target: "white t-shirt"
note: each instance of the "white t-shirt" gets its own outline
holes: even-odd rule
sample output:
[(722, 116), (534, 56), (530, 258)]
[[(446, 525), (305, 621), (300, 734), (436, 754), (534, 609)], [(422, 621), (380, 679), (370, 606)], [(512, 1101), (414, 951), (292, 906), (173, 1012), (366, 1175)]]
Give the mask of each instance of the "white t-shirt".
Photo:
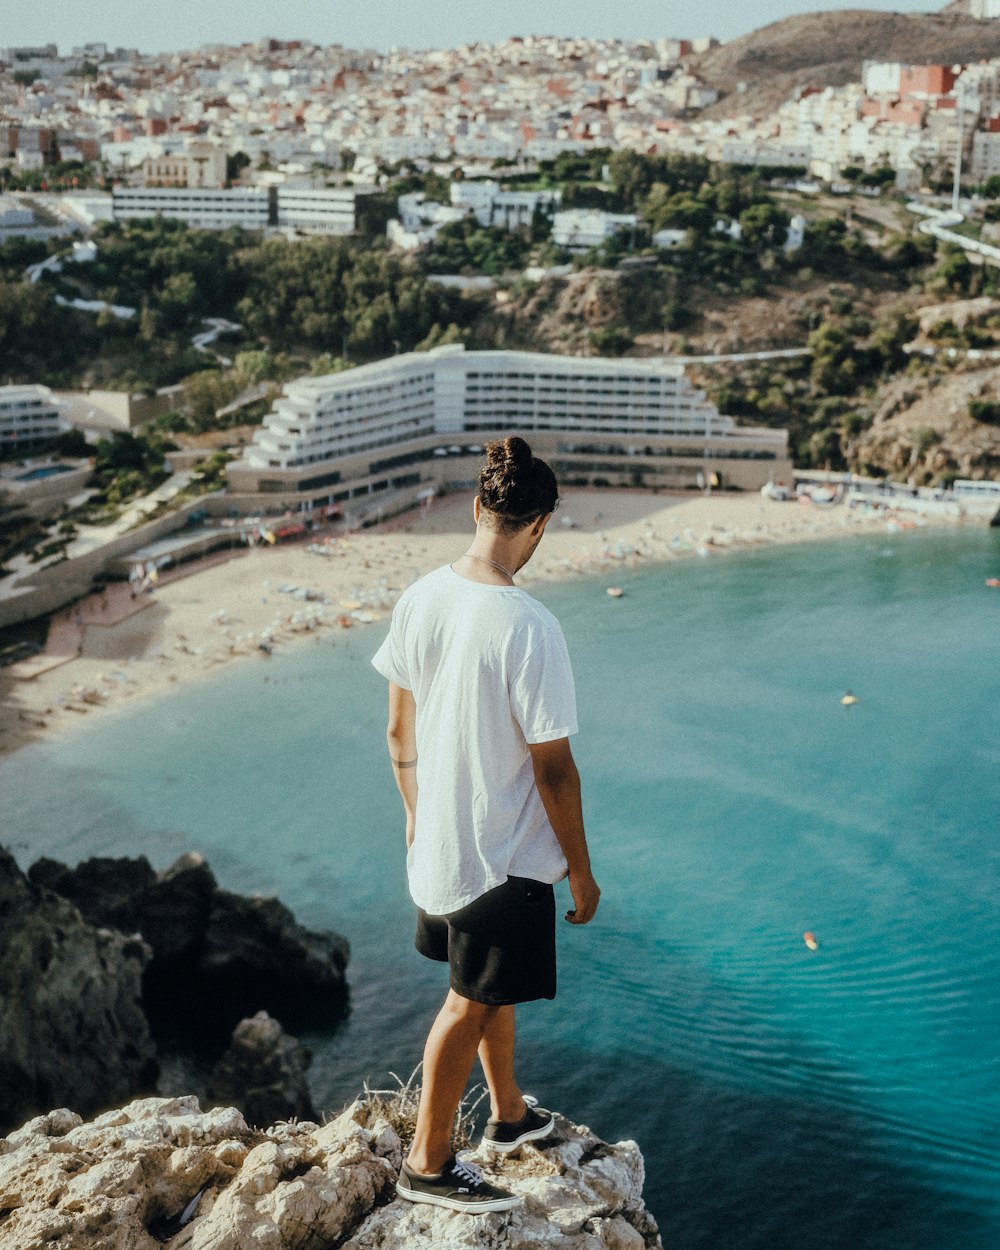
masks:
[(528, 745), (561, 739), (577, 732), (575, 689), (567, 648), (560, 624), (549, 611), (520, 588), (482, 584), (465, 579), (447, 565), (420, 579), (405, 591), (394, 609), (389, 634), (371, 662), (385, 678), (413, 693), (416, 705), (417, 779), (418, 793), (414, 840), (406, 858), (411, 898), (429, 914), (446, 914), (465, 906), (514, 875), (552, 883), (566, 876), (567, 865), (536, 788)]

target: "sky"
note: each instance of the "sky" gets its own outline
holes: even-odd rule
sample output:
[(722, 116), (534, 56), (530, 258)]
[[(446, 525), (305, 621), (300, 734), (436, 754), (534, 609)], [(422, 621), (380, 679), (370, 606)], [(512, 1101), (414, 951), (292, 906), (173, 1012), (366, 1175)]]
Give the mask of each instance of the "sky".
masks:
[(56, 43), (63, 54), (91, 40), (151, 53), (195, 48), (207, 43), (239, 44), (265, 37), (308, 40), (324, 45), (338, 42), (350, 48), (449, 47), (468, 42), (492, 42), (512, 35), (549, 34), (632, 39), (712, 35), (726, 41), (793, 14), (842, 8), (905, 12), (934, 12), (943, 8), (946, 0), (860, 0), (842, 5), (821, 0), (752, 0), (749, 4), (723, 0), (637, 0), (614, 4), (604, 0), (449, 0), (384, 0), (366, 3), (355, 0), (96, 0), (52, 0), (36, 5), (10, 2), (0, 24), (0, 46)]

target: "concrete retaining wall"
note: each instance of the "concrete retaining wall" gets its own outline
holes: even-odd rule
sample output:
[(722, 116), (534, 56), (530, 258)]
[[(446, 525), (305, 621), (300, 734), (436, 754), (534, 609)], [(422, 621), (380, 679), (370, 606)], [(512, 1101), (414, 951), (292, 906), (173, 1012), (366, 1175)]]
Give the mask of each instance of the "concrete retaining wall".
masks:
[(185, 526), (191, 513), (204, 510), (204, 502), (196, 499), (178, 511), (142, 525), (85, 554), (18, 575), (0, 582), (0, 628), (29, 621), (54, 612), (89, 593), (93, 589), (95, 580), (107, 570), (112, 562)]

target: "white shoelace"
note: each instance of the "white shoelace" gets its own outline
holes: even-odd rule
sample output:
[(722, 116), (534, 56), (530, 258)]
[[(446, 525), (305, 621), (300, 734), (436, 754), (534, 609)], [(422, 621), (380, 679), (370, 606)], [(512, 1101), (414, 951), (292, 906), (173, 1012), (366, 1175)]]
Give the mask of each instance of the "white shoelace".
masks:
[(454, 1174), (460, 1179), (474, 1185), (482, 1184), (485, 1180), (484, 1173), (475, 1165), (463, 1159), (456, 1158), (453, 1167)]

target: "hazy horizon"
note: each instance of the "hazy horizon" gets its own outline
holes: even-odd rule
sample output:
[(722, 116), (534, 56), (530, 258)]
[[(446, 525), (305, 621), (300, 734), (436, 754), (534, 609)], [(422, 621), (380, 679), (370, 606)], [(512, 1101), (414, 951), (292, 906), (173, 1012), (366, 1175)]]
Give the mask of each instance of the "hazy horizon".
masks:
[(143, 0), (104, 0), (98, 12), (64, 2), (37, 10), (22, 7), (4, 17), (2, 46), (56, 44), (63, 55), (90, 41), (152, 53), (193, 49), (209, 43), (238, 44), (266, 37), (307, 40), (323, 45), (339, 43), (351, 48), (446, 47), (534, 34), (635, 39), (667, 37), (691, 38), (711, 35), (727, 41), (778, 20), (801, 13), (845, 9), (887, 12), (926, 13), (943, 9), (942, 0), (868, 0), (864, 3), (839, 5), (818, 0), (762, 0), (744, 10), (720, 0), (681, 0), (667, 8), (650, 0), (637, 0), (626, 9), (611, 10), (590, 0), (551, 0), (542, 11), (536, 3), (514, 0), (501, 9), (483, 5), (460, 7), (437, 0), (390, 15), (378, 10), (337, 5), (333, 0), (290, 0), (280, 11), (264, 0), (219, 0), (210, 7), (201, 0), (176, 0), (169, 8)]

